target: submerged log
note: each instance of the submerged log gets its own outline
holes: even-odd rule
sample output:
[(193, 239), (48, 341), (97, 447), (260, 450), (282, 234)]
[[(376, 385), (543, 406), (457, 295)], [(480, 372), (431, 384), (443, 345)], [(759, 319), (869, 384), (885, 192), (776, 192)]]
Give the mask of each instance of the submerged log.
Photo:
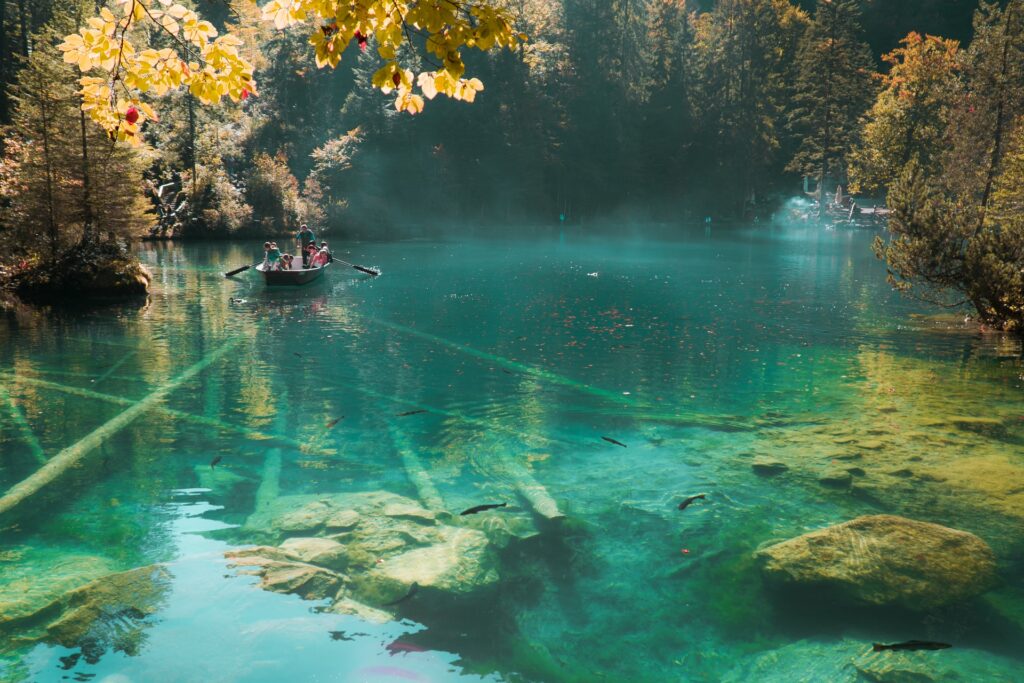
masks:
[(242, 340), (237, 338), (227, 342), (179, 375), (137, 402), (72, 445), (62, 450), (32, 475), (14, 486), (0, 499), (0, 516), (7, 513), (60, 477), (68, 470), (80, 463), (84, 458), (113, 436), (125, 428), (141, 415), (152, 409), (169, 394), (184, 384), (234, 349)]
[(246, 522), (246, 528), (258, 528), (260, 523), (255, 520), (261, 521), (267, 517), (275, 502), (280, 495), (280, 478), (282, 467), (282, 458), (280, 449), (274, 448), (268, 450), (265, 459), (260, 483), (255, 496), (254, 512)]
[(32, 454), (40, 464), (45, 464), (47, 460), (44, 450), (34, 433), (31, 427), (17, 403), (10, 395), (4, 387), (0, 385), (0, 401), (6, 404), (13, 420), (18, 429), (22, 438), (28, 446)]
[[(161, 413), (182, 421), (241, 435), (252, 440), (263, 441), (274, 441), (300, 449), (303, 453), (325, 456), (335, 456), (337, 451), (316, 447), (287, 436), (270, 434), (230, 423), (214, 418), (197, 415), (160, 405), (152, 407), (154, 412)], [(119, 405), (129, 406), (136, 403), (136, 401), (92, 390), (69, 386), (26, 376), (17, 376), (15, 381), (93, 400), (97, 400)]]
[(410, 481), (416, 489), (419, 499), (429, 510), (436, 511), (446, 510), (442, 497), (422, 463), (411, 447), (407, 438), (398, 428), (392, 426), (389, 430), (394, 448), (399, 454), (402, 460), (403, 466)]

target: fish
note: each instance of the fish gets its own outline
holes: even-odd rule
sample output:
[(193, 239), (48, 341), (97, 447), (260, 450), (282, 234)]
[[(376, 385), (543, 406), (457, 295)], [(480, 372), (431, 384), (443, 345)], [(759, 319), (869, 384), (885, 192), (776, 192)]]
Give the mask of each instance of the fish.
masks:
[(297, 352), (293, 352), (293, 355), (297, 356), (295, 357), (303, 358), (302, 354), (301, 354)]
[(326, 429), (330, 429), (334, 427), (341, 419), (344, 419), (344, 416), (341, 416), (341, 417), (333, 419), (326, 424)]
[(394, 606), (402, 603), (410, 599), (416, 595), (420, 586), (415, 582), (413, 582), (410, 587), (408, 593), (404, 596), (398, 599), (388, 603), (381, 606), (387, 607)]
[(929, 641), (912, 640), (893, 644), (884, 644), (874, 643), (872, 649), (875, 652), (888, 650), (899, 651), (938, 650), (952, 648), (951, 644)]
[(390, 654), (393, 655), (400, 653), (426, 652), (426, 648), (420, 646), (412, 643), (399, 640), (395, 640), (384, 647)]
[(699, 499), (705, 499), (707, 494), (701, 494), (695, 495), (688, 497), (679, 504), (678, 507), (679, 510), (685, 510), (690, 504)]
[(605, 436), (600, 437), (605, 441), (610, 443), (616, 445), (626, 448), (626, 444), (612, 438)]
[(210, 464), (211, 469), (214, 469), (216, 465), (220, 463), (222, 461), (223, 457), (219, 455), (213, 458)]
[(460, 516), (470, 515), (493, 509), (506, 507), (508, 503), (502, 503), (500, 504), (485, 504), (472, 507), (460, 513)]
[(425, 413), (429, 411), (422, 409), (417, 410), (409, 411), (397, 414), (396, 416), (401, 417), (410, 416)]

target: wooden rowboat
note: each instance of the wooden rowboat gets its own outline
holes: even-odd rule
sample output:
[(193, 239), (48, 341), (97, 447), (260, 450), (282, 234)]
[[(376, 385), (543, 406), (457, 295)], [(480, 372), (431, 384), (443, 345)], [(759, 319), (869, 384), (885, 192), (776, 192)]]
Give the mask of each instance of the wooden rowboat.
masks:
[(300, 268), (288, 270), (265, 270), (265, 264), (258, 265), (255, 269), (260, 272), (267, 286), (296, 286), (308, 284), (321, 278), (324, 272), (330, 263), (324, 266), (310, 269), (304, 269)]

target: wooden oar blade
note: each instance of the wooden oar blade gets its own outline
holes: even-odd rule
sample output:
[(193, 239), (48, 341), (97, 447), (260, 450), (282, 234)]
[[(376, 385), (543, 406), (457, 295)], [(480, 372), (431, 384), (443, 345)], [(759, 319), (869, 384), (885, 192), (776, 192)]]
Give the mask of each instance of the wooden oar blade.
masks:
[(354, 268), (362, 272), (369, 274), (373, 276), (379, 276), (380, 272), (375, 270), (357, 265), (353, 265)]
[(224, 277), (231, 277), (247, 270), (253, 267), (252, 265), (247, 265), (224, 273)]

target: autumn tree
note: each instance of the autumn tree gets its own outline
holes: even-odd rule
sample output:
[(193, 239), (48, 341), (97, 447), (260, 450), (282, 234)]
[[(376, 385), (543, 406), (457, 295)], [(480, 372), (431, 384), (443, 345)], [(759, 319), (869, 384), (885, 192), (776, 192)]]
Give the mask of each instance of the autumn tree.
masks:
[(866, 117), (860, 142), (850, 156), (850, 190), (855, 193), (883, 191), (899, 177), (909, 162), (915, 162), (917, 170), (932, 176), (942, 163), (954, 105), (964, 97), (958, 72), (959, 46), (957, 41), (911, 32), (901, 42), (901, 47), (882, 57), (891, 66), (888, 72), (880, 76), (882, 89)]
[(812, 21), (801, 42), (798, 55), (798, 73), (789, 124), (800, 143), (796, 153), (787, 166), (787, 170), (818, 179), (819, 217), (823, 215), (825, 202), (823, 192), (826, 180), (832, 178), (845, 182), (847, 158), (856, 139), (858, 121), (870, 105), (874, 95), (873, 60), (868, 47), (862, 38), (859, 22), (860, 11), (856, 0), (819, 0)]
[(893, 213), (889, 228), (892, 236), (888, 242), (876, 240), (876, 253), (888, 263), (891, 281), (900, 289), (920, 297), (948, 305), (971, 304), (984, 324), (1024, 332), (1024, 228), (1018, 208), (1024, 204), (1024, 135), (1020, 122), (1024, 113), (1024, 0), (1010, 0), (1005, 7), (983, 2), (975, 18), (975, 38), (961, 60), (965, 92), (952, 109), (942, 165), (935, 171), (912, 160), (888, 194)]

